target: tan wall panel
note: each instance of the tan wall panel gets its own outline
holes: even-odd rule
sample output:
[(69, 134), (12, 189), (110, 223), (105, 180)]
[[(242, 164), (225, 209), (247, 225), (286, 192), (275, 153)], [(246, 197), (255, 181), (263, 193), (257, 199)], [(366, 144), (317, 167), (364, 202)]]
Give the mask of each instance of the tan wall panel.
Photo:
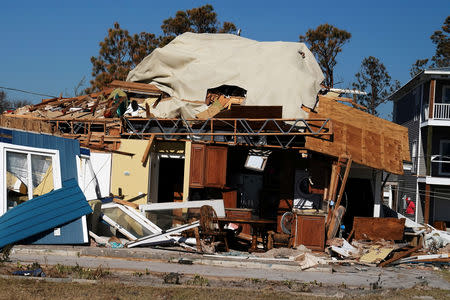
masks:
[[(121, 188), (126, 200), (140, 195), (140, 193), (148, 193), (148, 174), (149, 162), (144, 168), (141, 161), (141, 159), (147, 146), (148, 140), (136, 140), (120, 139), (121, 143), (118, 150), (135, 154), (133, 157), (112, 153), (112, 169), (111, 192), (116, 195), (118, 194), (118, 188)], [(144, 197), (134, 202), (140, 204), (145, 204), (147, 201), (147, 197)]]

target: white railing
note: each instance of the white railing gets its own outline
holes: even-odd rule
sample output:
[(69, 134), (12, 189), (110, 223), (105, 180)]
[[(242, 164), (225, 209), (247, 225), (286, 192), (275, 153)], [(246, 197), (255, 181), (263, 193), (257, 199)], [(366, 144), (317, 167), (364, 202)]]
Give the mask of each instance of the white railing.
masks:
[(434, 119), (449, 119), (450, 121), (450, 104), (444, 103), (436, 103), (434, 104), (434, 108), (433, 115)]

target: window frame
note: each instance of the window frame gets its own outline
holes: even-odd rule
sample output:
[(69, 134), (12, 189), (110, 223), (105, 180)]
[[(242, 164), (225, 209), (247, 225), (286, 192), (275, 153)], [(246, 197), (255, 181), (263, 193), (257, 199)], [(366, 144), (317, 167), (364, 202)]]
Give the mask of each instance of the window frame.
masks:
[[(439, 153), (440, 157), (440, 161), (445, 160), (443, 157), (444, 156), (443, 149), (443, 145), (447, 143), (448, 144), (450, 145), (450, 140), (446, 139), (441, 139), (439, 144), (440, 146)], [(450, 175), (450, 172), (443, 172), (442, 169), (444, 163), (443, 162), (439, 162), (439, 175)], [(450, 162), (450, 159), (449, 160)]]
[(0, 143), (0, 168), (1, 172), (0, 183), (0, 193), (2, 196), (3, 200), (0, 201), (0, 215), (3, 215), (7, 210), (7, 184), (6, 157), (8, 152), (22, 153), (27, 155), (28, 169), (28, 196), (29, 200), (32, 199), (33, 189), (32, 184), (30, 185), (32, 179), (31, 172), (32, 174), (31, 165), (31, 155), (37, 155), (48, 156), (52, 158), (52, 162), (53, 184), (54, 190), (58, 189), (62, 187), (61, 173), (60, 166), (60, 159), (59, 150), (41, 148), (24, 146), (5, 143)]
[(445, 90), (448, 89), (450, 90), (450, 85), (443, 85), (442, 87), (441, 102), (443, 104), (450, 104), (450, 97), (446, 102), (445, 99)]
[(417, 172), (417, 167), (418, 163), (417, 152), (418, 152), (417, 145), (418, 145), (417, 140), (413, 140), (411, 144), (411, 152), (412, 166), (411, 173), (416, 174)]

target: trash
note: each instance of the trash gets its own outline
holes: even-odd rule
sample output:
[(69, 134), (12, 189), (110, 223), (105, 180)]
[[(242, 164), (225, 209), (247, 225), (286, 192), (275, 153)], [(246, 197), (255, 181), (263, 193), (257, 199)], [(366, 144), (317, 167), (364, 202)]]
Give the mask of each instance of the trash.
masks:
[(374, 245), (370, 248), (369, 252), (360, 257), (359, 261), (361, 262), (368, 263), (376, 263), (381, 261), (387, 257), (394, 249), (395, 248), (385, 248), (378, 245)]
[(346, 258), (351, 257), (355, 257), (359, 254), (359, 250), (350, 244), (344, 239), (342, 239), (342, 246), (337, 246), (333, 245), (330, 247), (332, 251), (333, 251)]
[(306, 252), (306, 253), (301, 254), (294, 259), (296, 261), (300, 264), (301, 269), (304, 270), (318, 265), (322, 265), (327, 264), (327, 261), (322, 258), (318, 257), (311, 253)]
[(41, 268), (37, 268), (33, 270), (18, 270), (13, 272), (12, 274), (18, 276), (22, 276), (39, 277), (46, 277), (46, 275)]

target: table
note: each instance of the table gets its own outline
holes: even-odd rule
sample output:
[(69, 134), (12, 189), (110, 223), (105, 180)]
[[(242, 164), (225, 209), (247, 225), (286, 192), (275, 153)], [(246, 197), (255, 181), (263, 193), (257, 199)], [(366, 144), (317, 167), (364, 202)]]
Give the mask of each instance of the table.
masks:
[[(267, 237), (267, 228), (272, 227), (276, 224), (276, 220), (262, 219), (249, 219), (245, 218), (225, 217), (219, 217), (218, 220), (220, 227), (228, 223), (232, 223), (247, 224), (251, 226), (252, 230), (252, 237), (251, 246), (249, 252), (257, 251), (257, 238), (259, 234), (265, 242)], [(266, 241), (264, 245), (266, 249), (267, 244)]]

